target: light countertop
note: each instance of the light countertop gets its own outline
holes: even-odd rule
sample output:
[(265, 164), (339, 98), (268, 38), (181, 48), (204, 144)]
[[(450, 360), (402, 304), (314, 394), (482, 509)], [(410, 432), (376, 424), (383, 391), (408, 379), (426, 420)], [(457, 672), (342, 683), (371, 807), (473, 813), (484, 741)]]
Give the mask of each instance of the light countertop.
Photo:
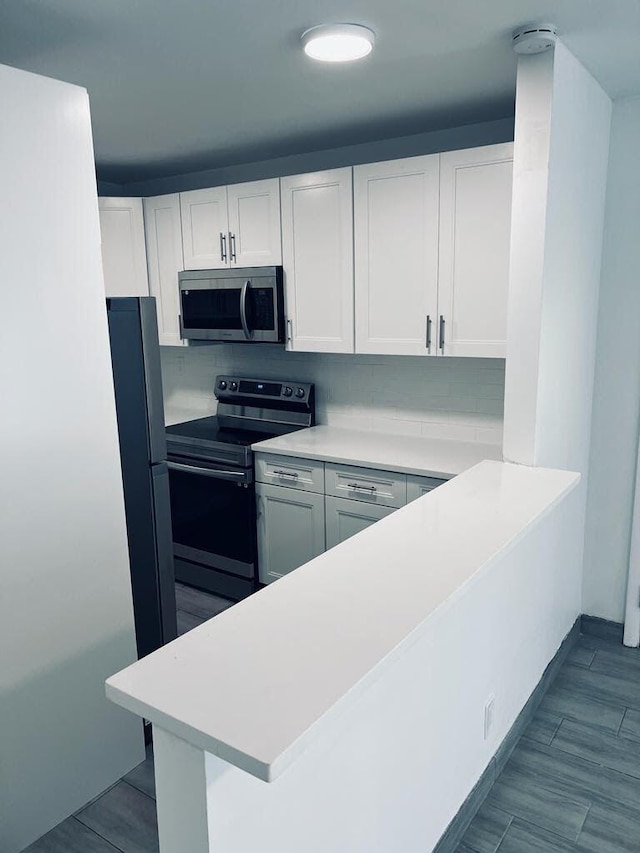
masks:
[[(484, 461), (143, 659), (107, 680), (107, 695), (113, 701), (183, 739), (264, 780), (274, 780), (383, 671), (441, 607), (453, 603), (480, 572), (490, 570), (493, 559), (518, 539), (579, 483), (579, 474)], [(395, 583), (387, 582), (392, 568)]]
[(333, 462), (447, 479), (456, 476), (484, 460), (502, 461), (502, 447), (495, 445), (449, 440), (441, 440), (343, 429), (324, 425), (313, 427), (263, 441), (252, 445), (253, 451)]

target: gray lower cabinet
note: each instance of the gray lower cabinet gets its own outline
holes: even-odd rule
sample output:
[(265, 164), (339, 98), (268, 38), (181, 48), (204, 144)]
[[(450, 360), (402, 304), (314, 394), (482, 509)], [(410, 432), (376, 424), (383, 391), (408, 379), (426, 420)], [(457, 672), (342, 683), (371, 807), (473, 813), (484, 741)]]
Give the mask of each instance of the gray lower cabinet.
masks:
[(390, 514), (398, 508), (420, 497), (443, 483), (442, 479), (272, 454), (257, 453), (255, 462), (257, 513), (259, 576), (261, 583), (270, 583)]
[(326, 496), (325, 500), (326, 520), (326, 548), (329, 549), (351, 537), (395, 511), (393, 507), (371, 505), (363, 501)]
[(262, 583), (270, 583), (312, 559), (325, 551), (325, 495), (276, 485), (256, 483), (259, 576)]
[(443, 479), (414, 475), (407, 475), (406, 480), (406, 501), (409, 503), (426, 494), (447, 481)]

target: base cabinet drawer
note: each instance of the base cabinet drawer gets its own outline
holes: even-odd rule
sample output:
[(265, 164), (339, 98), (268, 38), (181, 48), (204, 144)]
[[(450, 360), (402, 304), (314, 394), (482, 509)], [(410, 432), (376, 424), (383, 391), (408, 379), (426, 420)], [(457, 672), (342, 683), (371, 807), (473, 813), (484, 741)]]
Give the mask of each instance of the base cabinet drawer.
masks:
[(436, 478), (413, 475), (407, 475), (407, 488), (406, 501), (408, 503), (426, 494), (446, 482), (447, 480)]
[(377, 521), (394, 512), (393, 508), (389, 507), (370, 505), (365, 502), (327, 496), (325, 500), (326, 514), (326, 544), (327, 550), (351, 537), (370, 526)]
[(327, 495), (365, 502), (376, 505), (398, 508), (406, 504), (406, 475), (381, 470), (327, 463), (325, 467), (325, 491)]
[(314, 558), (325, 551), (325, 516), (324, 495), (305, 492), (283, 487), (258, 483), (256, 487), (259, 578), (262, 583), (270, 583)]
[(257, 483), (277, 485), (297, 490), (324, 493), (325, 479), (324, 462), (295, 457), (258, 453), (255, 460), (255, 474)]

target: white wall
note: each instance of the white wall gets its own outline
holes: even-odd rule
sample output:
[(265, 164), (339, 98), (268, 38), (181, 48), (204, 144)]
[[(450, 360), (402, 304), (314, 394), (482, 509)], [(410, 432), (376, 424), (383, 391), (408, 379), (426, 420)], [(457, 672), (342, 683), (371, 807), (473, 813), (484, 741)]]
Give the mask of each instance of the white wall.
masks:
[(236, 373), (246, 377), (291, 379), (316, 382), (318, 423), (342, 427), (433, 438), (445, 438), (496, 444), (501, 443), (504, 387), (504, 359), (425, 358), (285, 353), (281, 347), (225, 345), (181, 348), (161, 347), (165, 406), (168, 422), (215, 413), (214, 382), (217, 374)]
[(613, 113), (599, 314), (585, 547), (584, 609), (587, 613), (620, 622), (623, 618), (629, 553), (640, 404), (640, 287), (637, 280), (640, 264), (640, 96), (615, 102)]
[(0, 313), (3, 323), (0, 344), (1, 456), (0, 505), (0, 852), (14, 853), (33, 841), (114, 781), (144, 757), (140, 722), (105, 700), (104, 679), (136, 658), (119, 457), (100, 254), (98, 216), (88, 98), (83, 89), (0, 66), (0, 98), (4, 120), (0, 140)]
[(599, 298), (612, 102), (594, 79), (561, 43), (555, 48), (544, 257), (536, 435), (536, 465), (578, 471), (586, 482), (588, 473)]

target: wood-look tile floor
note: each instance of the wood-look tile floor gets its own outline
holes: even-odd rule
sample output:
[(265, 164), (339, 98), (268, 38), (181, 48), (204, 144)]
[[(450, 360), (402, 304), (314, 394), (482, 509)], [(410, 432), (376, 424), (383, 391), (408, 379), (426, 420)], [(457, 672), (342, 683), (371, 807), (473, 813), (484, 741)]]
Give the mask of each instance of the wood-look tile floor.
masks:
[(563, 666), (509, 760), (463, 838), (457, 853), (640, 853), (640, 652), (591, 636), (582, 636)]
[[(457, 853), (640, 853), (640, 652), (590, 636), (583, 636), (568, 658), (458, 848)], [(156, 853), (158, 846), (154, 796), (153, 755), (149, 748), (147, 759), (118, 783), (30, 847), (28, 853)], [(201, 620), (207, 617), (189, 601), (201, 601), (199, 606), (214, 608), (216, 603), (193, 595), (193, 589), (179, 590), (179, 609)]]

